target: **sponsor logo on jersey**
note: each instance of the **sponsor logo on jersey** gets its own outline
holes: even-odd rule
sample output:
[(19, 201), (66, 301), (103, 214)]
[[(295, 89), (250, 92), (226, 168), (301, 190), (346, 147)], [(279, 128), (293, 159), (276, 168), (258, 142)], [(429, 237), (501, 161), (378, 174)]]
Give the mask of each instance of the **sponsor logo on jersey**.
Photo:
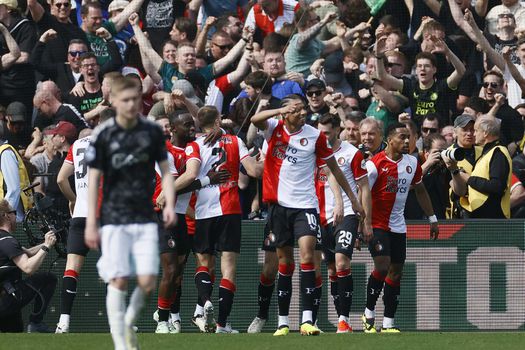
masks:
[(308, 145), (308, 140), (307, 138), (303, 138), (301, 139), (300, 140), (300, 145), (304, 147)]
[(386, 193), (406, 193), (408, 189), (407, 183), (407, 179), (403, 178), (399, 179), (397, 177), (393, 176), (387, 176), (387, 183), (385, 189)]
[(386, 168), (381, 168), (381, 171), (386, 173), (386, 171), (387, 173), (389, 169), (387, 168), (389, 167), (384, 167)]
[(338, 161), (337, 159), (339, 165), (341, 166), (345, 164), (346, 163), (346, 159), (344, 157), (340, 157), (339, 159), (338, 157)]
[(286, 160), (291, 163), (293, 164), (297, 163), (297, 159), (298, 158), (293, 155), (297, 154), (297, 149), (279, 141), (277, 141), (272, 151), (272, 155), (277, 158), (282, 160)]

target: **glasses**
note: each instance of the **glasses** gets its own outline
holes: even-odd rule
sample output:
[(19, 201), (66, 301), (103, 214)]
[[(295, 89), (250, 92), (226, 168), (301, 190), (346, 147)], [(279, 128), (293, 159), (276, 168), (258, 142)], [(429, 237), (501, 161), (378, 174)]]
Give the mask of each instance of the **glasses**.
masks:
[(307, 91), (306, 93), (308, 97), (320, 96), (326, 91), (324, 90), (315, 90), (313, 91)]
[(55, 3), (55, 5), (57, 8), (61, 8), (62, 7), (67, 8), (71, 6), (71, 4), (69, 3)]
[(83, 54), (87, 52), (85, 51), (71, 51), (67, 52), (73, 57), (79, 57)]
[(499, 14), (498, 17), (501, 18), (514, 18), (514, 15), (510, 13), (502, 13), (504, 14)]
[(438, 131), (438, 129), (436, 128), (432, 128), (422, 127), (422, 132), (425, 133), (437, 133)]
[(490, 86), (492, 88), (496, 88), (500, 85), (498, 83), (492, 82), (484, 82), (483, 85), (484, 88), (488, 88)]
[(233, 46), (232, 44), (222, 45), (220, 45), (215, 43), (211, 43), (214, 45), (219, 48), (221, 49), (219, 50), (223, 50), (227, 49), (230, 50)]
[(85, 68), (94, 68), (98, 66), (98, 64), (97, 63), (94, 63), (90, 64), (82, 64), (82, 67)]

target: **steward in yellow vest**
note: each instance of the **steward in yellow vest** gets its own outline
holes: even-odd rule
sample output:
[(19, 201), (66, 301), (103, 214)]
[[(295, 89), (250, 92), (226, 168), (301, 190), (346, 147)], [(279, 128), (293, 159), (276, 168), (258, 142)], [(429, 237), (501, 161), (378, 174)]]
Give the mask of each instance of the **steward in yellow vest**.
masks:
[[(17, 151), (14, 147), (7, 143), (2, 143), (4, 144), (0, 144), (0, 163), (2, 155), (5, 151), (10, 150), (14, 153), (17, 159), (18, 166), (19, 186), (18, 190), (20, 191), (20, 199), (23, 205), (24, 211), (32, 207), (32, 201), (21, 189), (28, 187), (30, 183), (29, 177), (25, 166), (23, 161), (21, 157)], [(5, 198), (8, 191), (4, 176), (4, 174), (0, 170), (0, 198)]]
[(507, 148), (499, 144), (500, 123), (499, 119), (488, 117), (479, 117), (474, 125), (476, 144), (483, 146), (482, 155), (477, 161), (470, 175), (458, 168), (457, 162), (453, 161), (448, 158), (444, 160), (452, 174), (452, 188), (455, 194), (462, 196), (460, 200), (461, 206), (466, 209), (470, 218), (510, 218), (510, 188), (512, 172), (512, 162)]

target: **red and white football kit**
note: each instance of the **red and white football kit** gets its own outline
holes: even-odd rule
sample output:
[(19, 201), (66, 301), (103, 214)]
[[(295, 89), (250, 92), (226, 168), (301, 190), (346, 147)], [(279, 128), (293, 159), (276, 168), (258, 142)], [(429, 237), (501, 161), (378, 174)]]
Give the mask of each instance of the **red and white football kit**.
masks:
[(87, 208), (88, 198), (88, 167), (85, 158), (85, 153), (90, 143), (90, 136), (76, 140), (70, 148), (64, 162), (74, 165), (74, 170), (75, 190), (77, 198), (72, 217), (75, 218), (86, 218), (88, 210)]
[(372, 197), (372, 227), (395, 233), (406, 233), (406, 224), (404, 216), (404, 210), (410, 186), (421, 183), (422, 179), (422, 170), (416, 158), (411, 155), (405, 154), (397, 161), (391, 160), (383, 150), (374, 156), (371, 160), (366, 163), (368, 174)]
[(281, 29), (286, 22), (292, 25), (295, 13), (299, 8), (299, 3), (294, 0), (277, 0), (279, 3), (277, 18), (272, 19), (267, 15), (258, 3), (254, 5), (248, 14), (245, 24), (245, 26), (253, 29), (254, 30), (258, 28), (262, 31), (265, 36), (270, 33), (277, 32)]
[(238, 182), (240, 165), (242, 160), (249, 156), (248, 151), (243, 141), (236, 136), (224, 134), (221, 138), (212, 145), (204, 145), (205, 136), (200, 137), (186, 147), (187, 162), (194, 159), (201, 163), (198, 178), (202, 180), (213, 167), (216, 170), (228, 170), (231, 174), (229, 179), (225, 183), (218, 185), (209, 185), (202, 188), (195, 192), (197, 197), (195, 208), (195, 216), (196, 220), (209, 218), (232, 214), (241, 214), (240, 200), (238, 192)]
[(268, 119), (264, 138), (269, 142), (264, 165), (263, 186), (263, 201), (272, 204), (278, 204), (284, 207), (299, 209), (319, 209), (315, 186), (315, 174), (317, 166), (316, 159), (326, 160), (334, 155), (328, 145), (326, 137), (318, 130), (308, 125), (303, 126), (300, 131), (293, 133), (288, 132), (282, 120)]
[[(338, 149), (334, 151), (334, 156), (341, 170), (345, 176), (355, 196), (357, 197), (357, 181), (367, 176), (367, 171), (363, 155), (357, 148), (348, 142), (343, 141)], [(325, 164), (321, 161), (316, 178), (316, 187), (319, 204), (321, 224), (323, 227), (333, 222), (333, 214), (335, 203), (335, 198), (328, 182), (328, 177), (325, 172)], [(344, 216), (355, 215), (351, 202), (347, 195), (343, 190), (342, 194), (344, 210)]]

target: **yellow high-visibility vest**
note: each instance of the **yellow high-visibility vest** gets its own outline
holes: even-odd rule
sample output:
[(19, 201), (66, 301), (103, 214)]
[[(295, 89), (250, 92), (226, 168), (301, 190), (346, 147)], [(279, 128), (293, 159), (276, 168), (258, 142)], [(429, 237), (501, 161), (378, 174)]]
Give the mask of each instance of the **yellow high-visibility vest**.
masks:
[[(5, 143), (6, 144), (0, 145), (0, 158), (4, 151), (8, 149), (12, 150), (17, 158), (18, 162), (18, 168), (20, 183), (20, 189), (27, 188), (30, 184), (29, 177), (23, 160), (15, 148), (9, 144)], [(31, 208), (33, 204), (31, 198), (26, 195), (22, 190), (20, 197), (25, 211), (26, 210)], [(7, 191), (6, 185), (4, 181), (4, 176), (0, 170), (0, 198), (4, 198)]]

